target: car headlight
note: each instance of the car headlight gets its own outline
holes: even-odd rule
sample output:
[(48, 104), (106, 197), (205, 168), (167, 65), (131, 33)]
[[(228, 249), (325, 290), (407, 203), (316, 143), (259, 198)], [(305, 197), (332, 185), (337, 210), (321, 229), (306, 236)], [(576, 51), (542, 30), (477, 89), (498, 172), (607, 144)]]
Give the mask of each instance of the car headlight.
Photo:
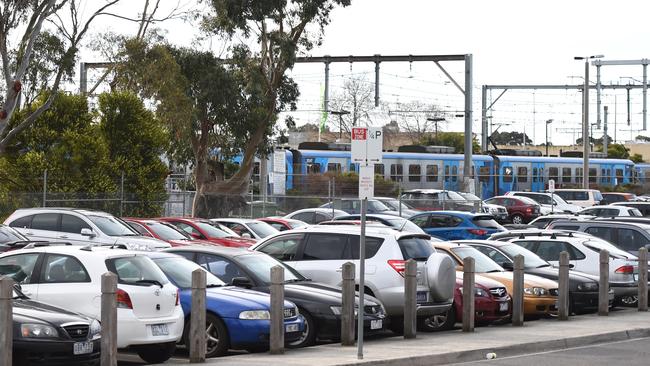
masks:
[(524, 288), (524, 293), (528, 295), (539, 296), (543, 296), (548, 294), (548, 292), (546, 289), (538, 287), (526, 287), (528, 288)]
[[(475, 297), (489, 297), (489, 293), (483, 289), (478, 287), (475, 287), (474, 293), (475, 295)], [(463, 293), (463, 288), (461, 287), (460, 286), (459, 291), (462, 295)]]
[(253, 310), (251, 311), (244, 311), (239, 314), (239, 319), (246, 320), (269, 320), (270, 318), (270, 312), (266, 310)]
[(91, 322), (91, 323), (89, 327), (89, 335), (91, 339), (97, 339), (101, 337), (101, 326), (99, 321), (95, 319)]
[(596, 282), (585, 282), (587, 283), (582, 283), (578, 284), (577, 289), (578, 287), (578, 291), (597, 291), (598, 289), (598, 283)]
[(57, 331), (54, 327), (46, 325), (40, 324), (21, 324), (21, 333), (22, 337), (27, 338), (51, 338), (59, 336)]

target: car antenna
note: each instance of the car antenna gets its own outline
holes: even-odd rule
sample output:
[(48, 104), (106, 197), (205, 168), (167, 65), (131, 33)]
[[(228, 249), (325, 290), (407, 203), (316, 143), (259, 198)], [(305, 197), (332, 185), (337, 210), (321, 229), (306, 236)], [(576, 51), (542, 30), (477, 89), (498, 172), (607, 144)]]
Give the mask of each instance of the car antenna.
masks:
[(402, 232), (408, 220), (406, 218), (403, 223), (398, 230), (398, 231)]

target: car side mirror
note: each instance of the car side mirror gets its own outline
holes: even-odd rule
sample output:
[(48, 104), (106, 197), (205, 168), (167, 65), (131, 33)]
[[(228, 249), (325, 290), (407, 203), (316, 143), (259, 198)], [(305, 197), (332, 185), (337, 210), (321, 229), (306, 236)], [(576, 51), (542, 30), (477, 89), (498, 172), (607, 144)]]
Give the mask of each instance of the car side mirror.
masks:
[(252, 288), (253, 284), (249, 278), (245, 277), (233, 277), (231, 281), (231, 285), (233, 286), (245, 288)]
[(13, 285), (15, 289), (19, 290), (17, 291), (22, 291), (22, 287), (21, 284), (17, 283), (13, 283), (15, 284)]
[(501, 266), (505, 269), (509, 271), (513, 271), (514, 270), (514, 266), (512, 262), (503, 262)]
[(574, 264), (569, 264), (569, 269), (572, 269), (576, 266)]
[(92, 229), (86, 228), (82, 228), (80, 233), (82, 236), (86, 236), (92, 238), (96, 236)]
[(250, 233), (242, 233), (241, 236), (242, 238), (251, 239), (252, 237)]

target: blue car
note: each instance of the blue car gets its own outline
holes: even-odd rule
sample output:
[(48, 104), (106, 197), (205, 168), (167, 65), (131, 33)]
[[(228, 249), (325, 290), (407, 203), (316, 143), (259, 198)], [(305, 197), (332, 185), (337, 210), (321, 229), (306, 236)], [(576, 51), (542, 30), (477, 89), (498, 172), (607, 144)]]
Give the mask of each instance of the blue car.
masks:
[[(270, 296), (264, 293), (227, 285), (217, 277), (206, 271), (207, 280), (206, 301), (206, 331), (208, 338), (206, 357), (222, 356), (230, 349), (262, 350), (269, 347), (270, 321)], [(181, 305), (186, 319), (182, 342), (189, 347), (189, 322), (191, 311), (191, 275), (193, 271), (202, 267), (180, 256), (168, 253), (151, 252), (147, 254), (159, 267), (173, 284), (179, 288)], [(285, 300), (284, 316), (285, 342), (292, 342), (299, 338), (304, 328), (304, 320), (298, 316), (298, 309), (295, 304)]]
[(497, 232), (506, 230), (494, 220), (492, 216), (483, 214), (479, 214), (457, 211), (431, 211), (412, 216), (409, 220), (417, 225), (430, 235), (445, 240), (485, 239)]

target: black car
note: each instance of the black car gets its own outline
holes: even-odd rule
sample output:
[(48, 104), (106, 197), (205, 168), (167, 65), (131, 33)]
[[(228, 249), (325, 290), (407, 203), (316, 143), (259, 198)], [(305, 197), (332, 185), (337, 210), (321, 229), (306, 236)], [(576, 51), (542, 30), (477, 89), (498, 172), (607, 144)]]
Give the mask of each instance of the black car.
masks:
[[(285, 299), (295, 303), (299, 308), (300, 314), (305, 318), (305, 331), (299, 340), (288, 344), (289, 347), (301, 347), (313, 344), (317, 339), (324, 340), (336, 340), (340, 338), (341, 330), (341, 319), (340, 314), (342, 303), (342, 294), (341, 289), (323, 284), (312, 282), (303, 276), (291, 267), (266, 254), (238, 248), (220, 247), (195, 247), (186, 247), (169, 248), (164, 251), (180, 255), (202, 266), (225, 282), (234, 285), (253, 289), (261, 292), (270, 293), (270, 269), (278, 264), (284, 267), (286, 283), (284, 289)], [(385, 311), (379, 300), (366, 294), (364, 327), (366, 334), (386, 329)]]
[(101, 328), (98, 321), (72, 312), (31, 300), (21, 292), (18, 286), (16, 286), (12, 303), (13, 309), (13, 365), (20, 366), (32, 364), (55, 365), (98, 365), (100, 360)]
[[(520, 253), (524, 258), (524, 273), (538, 276), (552, 280), (559, 281), (559, 268), (554, 267), (534, 253), (518, 245), (508, 242), (492, 241), (486, 240), (484, 241), (458, 241), (460, 243), (474, 247), (508, 270), (513, 270), (513, 258)], [(594, 276), (581, 272), (569, 270), (569, 309), (570, 313), (584, 313), (597, 310), (598, 306), (599, 286), (598, 279)], [(610, 302), (613, 302), (613, 292), (610, 296)]]

